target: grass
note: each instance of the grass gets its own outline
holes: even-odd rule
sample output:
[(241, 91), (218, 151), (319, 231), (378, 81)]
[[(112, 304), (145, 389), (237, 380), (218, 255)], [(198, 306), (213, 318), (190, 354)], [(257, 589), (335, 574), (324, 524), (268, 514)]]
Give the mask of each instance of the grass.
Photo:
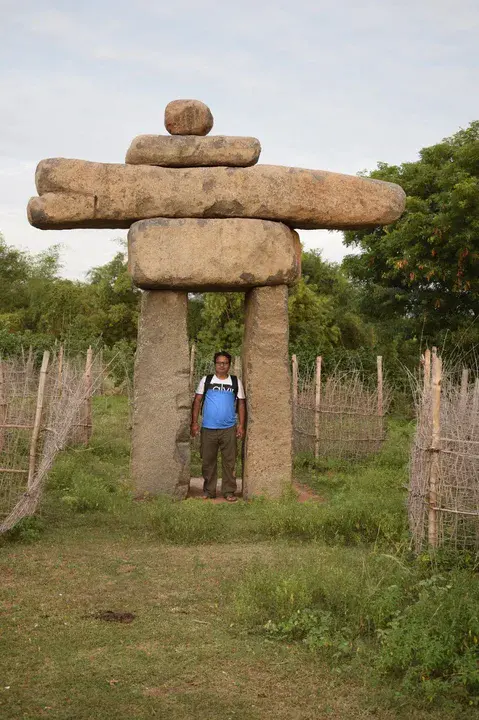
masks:
[[(11, 718), (194, 718), (201, 714), (213, 720), (287, 718), (407, 718), (411, 720), (477, 717), (475, 704), (478, 586), (473, 566), (451, 569), (458, 557), (412, 559), (408, 552), (404, 507), (409, 426), (394, 423), (382, 454), (358, 466), (300, 459), (296, 472), (327, 500), (299, 504), (289, 496), (280, 501), (212, 505), (193, 500), (175, 504), (164, 497), (152, 502), (134, 502), (128, 484), (129, 445), (126, 402), (121, 397), (95, 399), (95, 432), (90, 447), (72, 449), (62, 455), (51, 474), (40, 517), (26, 520), (0, 541), (0, 644), (0, 717)], [(109, 610), (135, 614), (131, 624), (106, 622), (95, 616)]]

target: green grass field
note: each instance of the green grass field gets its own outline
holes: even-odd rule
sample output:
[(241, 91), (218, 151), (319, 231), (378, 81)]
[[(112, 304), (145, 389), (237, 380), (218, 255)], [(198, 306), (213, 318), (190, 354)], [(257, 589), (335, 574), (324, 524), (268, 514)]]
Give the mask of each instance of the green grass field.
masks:
[[(39, 518), (26, 520), (0, 541), (0, 718), (122, 718), (221, 719), (406, 718), (410, 720), (478, 717), (479, 586), (473, 554), (414, 558), (409, 550), (405, 507), (410, 424), (393, 423), (383, 453), (360, 465), (298, 458), (296, 474), (325, 500), (298, 504), (292, 495), (280, 501), (212, 505), (195, 499), (176, 504), (164, 498), (147, 502), (134, 502), (128, 484), (129, 444), (126, 399), (115, 397), (95, 399), (95, 432), (90, 447), (73, 449), (60, 456), (52, 473)], [(114, 622), (108, 612), (119, 613)]]

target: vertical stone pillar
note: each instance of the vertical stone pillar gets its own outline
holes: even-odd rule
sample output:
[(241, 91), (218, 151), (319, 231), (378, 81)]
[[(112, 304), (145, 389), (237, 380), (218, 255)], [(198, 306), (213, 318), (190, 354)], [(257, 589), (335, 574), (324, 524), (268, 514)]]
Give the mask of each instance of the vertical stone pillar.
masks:
[(190, 472), (189, 462), (190, 458), (189, 426), (191, 405), (189, 389), (189, 350), (187, 332), (187, 294), (183, 292), (157, 291), (148, 291), (143, 293), (139, 323), (138, 344), (135, 362), (133, 426), (132, 441), (132, 477), (136, 493), (166, 494), (180, 499), (185, 497), (188, 491)]
[(247, 429), (243, 481), (243, 493), (245, 498), (262, 495), (272, 497), (279, 497), (292, 480), (292, 414), (288, 348), (288, 289), (286, 285), (259, 287), (247, 292), (245, 306), (245, 328), (243, 346), (242, 366), (247, 402)]

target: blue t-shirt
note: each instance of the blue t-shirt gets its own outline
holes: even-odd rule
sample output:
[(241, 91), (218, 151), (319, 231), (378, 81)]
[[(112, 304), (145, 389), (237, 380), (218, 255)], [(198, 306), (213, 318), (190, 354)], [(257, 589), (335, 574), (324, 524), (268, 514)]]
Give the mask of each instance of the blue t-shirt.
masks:
[[(214, 375), (205, 397), (203, 407), (202, 416), (202, 427), (209, 429), (226, 429), (236, 425), (236, 400), (233, 388), (232, 381), (230, 376), (222, 380)], [(238, 399), (244, 399), (244, 391), (240, 380), (238, 380)], [(204, 394), (205, 376), (200, 382), (197, 391), (198, 394)]]

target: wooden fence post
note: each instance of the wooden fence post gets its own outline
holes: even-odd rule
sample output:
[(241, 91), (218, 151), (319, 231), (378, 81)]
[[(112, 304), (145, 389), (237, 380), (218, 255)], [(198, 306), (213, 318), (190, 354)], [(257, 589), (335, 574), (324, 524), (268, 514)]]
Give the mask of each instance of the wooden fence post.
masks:
[(190, 351), (190, 371), (189, 378), (190, 392), (193, 393), (195, 389), (194, 384), (195, 386), (195, 366), (196, 346), (193, 342)]
[(34, 479), (35, 470), (36, 454), (39, 435), (41, 427), (46, 377), (50, 354), (49, 351), (44, 351), (40, 373), (37, 398), (35, 417), (30, 446), (28, 476), (27, 485), (27, 489), (30, 490)]
[(319, 448), (320, 426), (320, 416), (321, 394), (321, 378), (322, 356), (317, 356), (316, 361), (315, 390), (315, 458), (319, 458)]
[(380, 418), (382, 418), (384, 413), (383, 402), (383, 375), (382, 356), (377, 356), (377, 413)]
[(84, 381), (85, 393), (83, 404), (83, 416), (82, 420), (83, 430), (83, 441), (87, 446), (91, 438), (92, 428), (92, 412), (91, 407), (92, 385), (92, 381), (91, 374), (93, 358), (93, 351), (90, 344), (86, 354), (85, 373)]
[(26, 394), (29, 394), (31, 385), (33, 379), (34, 367), (34, 362), (33, 349), (31, 345), (30, 345), (27, 359), (25, 367), (25, 388)]
[(101, 347), (98, 354), (99, 374), (100, 381), (98, 391), (100, 395), (104, 395), (105, 389), (105, 377), (104, 368), (103, 351), (103, 347)]
[(438, 541), (437, 516), (437, 488), (439, 479), (440, 459), (440, 446), (441, 442), (440, 433), (441, 384), (442, 376), (442, 362), (433, 348), (432, 365), (432, 386), (431, 393), (432, 399), (431, 412), (432, 416), (431, 459), (429, 486), (428, 532), (428, 539), (430, 547), (437, 547)]
[(63, 385), (63, 375), (64, 353), (64, 348), (62, 343), (59, 348), (58, 359), (58, 372), (57, 376), (58, 392), (59, 397), (62, 397)]
[(430, 390), (431, 374), (431, 351), (427, 348), (424, 354), (424, 363), (423, 386), (423, 394), (424, 398)]
[(4, 447), (5, 441), (5, 431), (2, 426), (6, 424), (7, 416), (7, 407), (8, 409), (7, 400), (6, 375), (3, 363), (0, 358), (0, 452), (2, 452)]

